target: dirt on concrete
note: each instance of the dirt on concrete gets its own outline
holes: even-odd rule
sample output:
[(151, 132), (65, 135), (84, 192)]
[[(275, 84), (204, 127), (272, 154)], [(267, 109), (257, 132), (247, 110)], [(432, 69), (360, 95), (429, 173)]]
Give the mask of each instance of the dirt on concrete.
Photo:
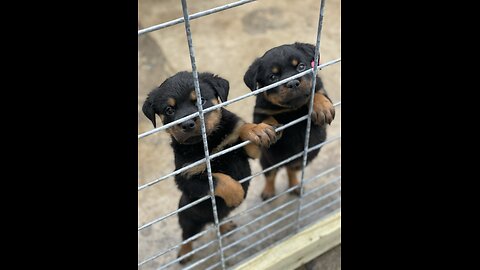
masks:
[[(218, 74), (230, 82), (229, 100), (250, 92), (243, 82), (243, 75), (252, 62), (270, 48), (297, 41), (315, 44), (320, 4), (320, 0), (289, 1), (285, 0), (261, 0), (196, 19), (191, 21), (192, 38), (199, 72), (207, 71)], [(143, 115), (141, 108), (148, 93), (167, 78), (180, 71), (192, 71), (184, 25), (180, 24), (140, 36), (138, 40), (138, 134), (153, 129), (151, 122)], [(236, 242), (225, 251), (225, 258), (239, 251), (244, 251), (228, 259), (226, 265), (231, 267), (293, 233), (293, 228), (289, 228), (275, 235), (272, 233), (295, 221), (296, 214), (263, 231), (257, 232), (272, 222), (296, 210), (299, 204), (295, 202), (227, 237), (223, 242), (224, 247)], [(169, 145), (170, 137), (163, 131), (138, 140), (138, 184), (142, 185), (174, 171), (173, 154)], [(138, 197), (138, 225), (142, 225), (177, 209), (180, 193), (171, 177), (139, 192)], [(138, 232), (138, 262), (142, 261), (164, 250), (181, 242), (181, 232), (177, 216), (175, 215)], [(340, 58), (340, 0), (327, 0), (321, 40), (321, 63)], [(180, 0), (143, 0), (138, 2), (139, 29), (183, 17)], [(327, 169), (340, 164), (340, 139), (324, 146), (317, 157), (306, 169), (306, 179), (314, 176)], [(325, 68), (319, 72), (327, 90), (334, 103), (341, 101), (340, 80), (340, 63)], [(231, 217), (262, 202), (260, 196), (264, 183), (264, 175), (252, 178), (247, 198), (231, 215)], [(245, 224), (272, 209), (297, 198), (287, 193), (268, 204), (235, 219), (238, 225)], [(255, 97), (250, 97), (225, 107), (247, 121), (251, 121)], [(188, 1), (190, 14), (232, 2), (224, 0)], [(177, 250), (173, 250), (143, 265), (138, 269), (155, 269), (175, 259)], [(338, 168), (306, 185), (306, 192), (341, 175)], [(337, 106), (335, 119), (327, 130), (329, 139), (340, 135), (341, 106)], [(336, 181), (301, 201), (303, 205), (340, 187), (340, 182)], [(214, 253), (218, 247), (216, 242), (196, 253), (190, 265)], [(302, 226), (315, 221), (339, 207), (338, 203), (304, 219)], [(301, 212), (302, 217), (341, 196), (338, 192)], [(193, 243), (194, 249), (216, 239), (215, 231), (211, 230)], [(286, 171), (282, 170), (277, 174), (276, 189), (277, 193), (287, 189)], [(216, 255), (191, 269), (205, 269), (218, 262), (220, 256)], [(310, 268), (315, 269), (339, 269), (339, 253), (328, 264), (335, 268)], [(250, 161), (253, 174), (262, 169), (257, 160)], [(271, 237), (252, 248), (248, 246), (267, 237)], [(167, 269), (181, 269), (180, 264), (174, 263)]]

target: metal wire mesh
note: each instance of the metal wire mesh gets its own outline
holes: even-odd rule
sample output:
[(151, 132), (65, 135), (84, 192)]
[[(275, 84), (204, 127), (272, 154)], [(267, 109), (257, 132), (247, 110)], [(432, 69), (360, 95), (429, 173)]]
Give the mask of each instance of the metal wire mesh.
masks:
[[(257, 0), (245, 0), (235, 2), (193, 14), (188, 14), (187, 1), (181, 0), (183, 17), (164, 23), (145, 28), (138, 31), (139, 36), (178, 24), (184, 23), (189, 51), (197, 101), (198, 112), (192, 114), (170, 123), (137, 135), (139, 140), (185, 121), (196, 117), (200, 119), (205, 156), (206, 157), (138, 187), (138, 191), (146, 189), (200, 164), (206, 163), (210, 194), (176, 210), (148, 222), (138, 227), (139, 232), (202, 202), (211, 199), (214, 216), (214, 223), (192, 237), (169, 247), (137, 263), (139, 268), (172, 251), (176, 250), (182, 245), (195, 240), (209, 233), (215, 233), (214, 239), (197, 247), (190, 252), (161, 266), (156, 269), (166, 269), (183, 259), (215, 244), (218, 246), (216, 251), (188, 265), (183, 269), (191, 269), (203, 264), (216, 256), (220, 257), (212, 264), (202, 267), (202, 269), (227, 268), (226, 262), (235, 258), (246, 251), (264, 244), (268, 244), (266, 240), (271, 240), (281, 233), (291, 229), (287, 236), (297, 232), (302, 227), (302, 223), (313, 217), (323, 217), (335, 211), (339, 211), (339, 207), (331, 208), (340, 204), (340, 198), (333, 196), (341, 193), (340, 182), (340, 176), (331, 179), (305, 192), (305, 186), (335, 171), (339, 171), (341, 167), (339, 164), (324, 170), (316, 175), (307, 179), (305, 177), (305, 170), (308, 153), (323, 146), (341, 140), (341, 135), (331, 138), (313, 147), (309, 147), (309, 139), (311, 123), (311, 114), (313, 106), (313, 94), (315, 90), (315, 75), (314, 78), (308, 114), (276, 129), (277, 132), (286, 129), (302, 121), (307, 121), (304, 150), (272, 166), (239, 181), (243, 183), (296, 159), (302, 157), (302, 168), (300, 182), (297, 186), (293, 186), (265, 201), (222, 220), (218, 219), (210, 161), (236, 149), (243, 147), (251, 142), (244, 142), (223, 150), (217, 153), (210, 153), (206, 136), (204, 114), (240, 101), (246, 98), (251, 97), (309, 73), (316, 75), (319, 70), (340, 62), (340, 58), (329, 61), (315, 66), (298, 74), (230, 100), (208, 108), (203, 109), (196, 65), (195, 53), (191, 31), (190, 20), (194, 19), (256, 1)], [(221, 236), (219, 226), (263, 207), (271, 207), (268, 210), (231, 231)], [(315, 63), (317, 63), (320, 56), (320, 41), (325, 4), (325, 0), (321, 0), (315, 52)], [(250, 226), (256, 226), (253, 232), (229, 243), (226, 238)], [(300, 196), (277, 205), (270, 205), (297, 188), (300, 188)], [(283, 209), (289, 209), (289, 213), (281, 216), (266, 224), (260, 224), (269, 216), (273, 216)], [(255, 236), (259, 237), (268, 229), (273, 229), (267, 236), (241, 247), (242, 242)], [(313, 206), (317, 208), (302, 216), (302, 211)], [(325, 192), (314, 198), (309, 198), (321, 191)], [(342, 102), (337, 102), (333, 105), (338, 108)], [(227, 253), (239, 246), (239, 250)], [(323, 212), (327, 213), (324, 215), (318, 215)], [(286, 221), (290, 222), (281, 226)]]

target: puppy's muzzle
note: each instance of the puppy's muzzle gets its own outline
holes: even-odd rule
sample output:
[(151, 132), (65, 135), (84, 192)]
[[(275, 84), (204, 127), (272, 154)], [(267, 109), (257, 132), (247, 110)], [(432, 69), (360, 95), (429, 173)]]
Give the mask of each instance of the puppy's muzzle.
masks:
[(187, 132), (191, 132), (191, 131), (195, 130), (195, 125), (196, 127), (195, 121), (191, 119), (188, 120), (180, 124), (180, 126), (182, 129), (182, 131)]
[(300, 85), (300, 81), (295, 79), (294, 80), (287, 82), (286, 87), (290, 89), (295, 89), (299, 87)]
[(171, 133), (179, 143), (184, 144), (195, 144), (202, 141), (202, 137), (200, 132), (199, 125), (196, 121), (195, 119), (189, 119), (179, 124), (173, 128)]

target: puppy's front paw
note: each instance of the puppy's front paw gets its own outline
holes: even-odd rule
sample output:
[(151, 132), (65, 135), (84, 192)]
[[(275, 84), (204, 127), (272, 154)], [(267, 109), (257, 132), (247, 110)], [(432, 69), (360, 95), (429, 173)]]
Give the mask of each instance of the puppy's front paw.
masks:
[(240, 183), (236, 181), (228, 175), (220, 173), (212, 173), (216, 180), (215, 195), (221, 197), (225, 202), (228, 207), (236, 207), (243, 202), (245, 193)]
[(237, 225), (232, 221), (230, 221), (222, 225), (220, 225), (220, 228), (219, 228), (222, 235), (223, 235), (235, 229), (236, 227), (237, 229)]
[(317, 93), (314, 97), (314, 101), (312, 115), (311, 115), (313, 123), (320, 126), (324, 125), (326, 123), (331, 124), (335, 116), (335, 109), (333, 105), (323, 94)]
[[(192, 244), (193, 243), (189, 242), (183, 245), (182, 245), (177, 255), (177, 258), (179, 258), (192, 251)], [(192, 255), (187, 256), (179, 261), (181, 265), (182, 264), (185, 264), (190, 261), (193, 257), (193, 253)]]
[(240, 135), (241, 139), (245, 141), (248, 140), (252, 142), (257, 145), (267, 147), (276, 142), (280, 136), (275, 131), (274, 127), (264, 123), (255, 124), (247, 123), (242, 128)]

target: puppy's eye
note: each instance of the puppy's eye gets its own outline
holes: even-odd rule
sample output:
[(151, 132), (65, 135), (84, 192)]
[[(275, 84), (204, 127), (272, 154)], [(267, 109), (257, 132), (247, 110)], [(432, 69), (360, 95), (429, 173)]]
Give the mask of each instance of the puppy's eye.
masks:
[(169, 106), (165, 108), (164, 113), (168, 116), (170, 116), (174, 114), (175, 113), (175, 109), (173, 109), (173, 108)]
[(270, 75), (269, 79), (272, 81), (276, 80), (278, 77), (277, 75), (273, 74), (271, 75)]
[(304, 63), (299, 63), (297, 67), (297, 71), (299, 71), (300, 72), (305, 70), (306, 66)]
[(206, 99), (202, 98), (201, 97), (201, 102), (202, 106), (206, 104)]

